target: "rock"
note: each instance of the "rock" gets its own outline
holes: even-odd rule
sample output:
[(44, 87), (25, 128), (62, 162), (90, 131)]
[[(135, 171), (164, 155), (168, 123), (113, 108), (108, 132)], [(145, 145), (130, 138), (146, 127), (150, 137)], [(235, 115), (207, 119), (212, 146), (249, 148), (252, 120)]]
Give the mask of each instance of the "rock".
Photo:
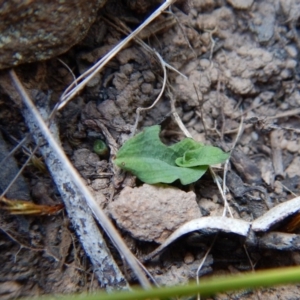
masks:
[(185, 192), (177, 188), (163, 185), (152, 185), (144, 184), (143, 186), (135, 188), (125, 187), (116, 201), (109, 204), (108, 209), (113, 219), (115, 219), (119, 227), (131, 234), (134, 238), (145, 241), (154, 241), (161, 244), (169, 235), (181, 225), (193, 219), (200, 218), (201, 214), (196, 201), (196, 196), (194, 192)]
[(249, 79), (242, 78), (238, 77), (233, 77), (229, 79), (229, 84), (228, 84), (231, 90), (237, 94), (241, 95), (245, 95), (250, 93), (253, 89), (254, 88), (253, 85), (252, 81)]
[(45, 0), (34, 0), (30, 1), (14, 0), (10, 1), (0, 0), (0, 65), (0, 69), (12, 67), (24, 63), (28, 63), (48, 59), (65, 52), (84, 37), (90, 26), (95, 20), (98, 9), (105, 4), (105, 0), (96, 0), (86, 1), (82, 0), (66, 1), (55, 0), (51, 1)]
[(285, 171), (285, 172), (289, 178), (293, 178), (295, 176), (300, 176), (300, 157), (298, 156), (296, 156), (290, 164), (288, 168)]
[(252, 6), (253, 2), (253, 0), (228, 0), (226, 1), (234, 7), (234, 8), (243, 10), (244, 9), (248, 9)]

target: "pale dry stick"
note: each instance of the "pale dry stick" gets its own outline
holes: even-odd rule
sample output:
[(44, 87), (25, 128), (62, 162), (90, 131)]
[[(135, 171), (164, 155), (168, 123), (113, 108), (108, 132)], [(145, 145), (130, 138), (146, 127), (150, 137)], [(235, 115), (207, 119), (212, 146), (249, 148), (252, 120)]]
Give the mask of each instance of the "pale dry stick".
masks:
[(188, 46), (193, 53), (196, 59), (197, 55), (195, 51), (191, 45), (186, 35), (180, 22), (178, 18), (173, 12), (171, 8), (171, 5), (169, 8), (169, 11), (165, 11), (165, 13), (170, 14), (171, 14), (174, 19), (175, 19), (177, 24), (179, 27), (186, 42)]
[(94, 280), (95, 274), (94, 269), (92, 275), (90, 282), (89, 289), (89, 294), (93, 293), (92, 292), (92, 284)]
[(298, 195), (291, 190), (281, 182), (279, 181), (278, 181), (282, 186), (282, 187), (293, 195), (293, 196), (298, 197), (300, 196)]
[(7, 159), (7, 158), (11, 157), (27, 140), (29, 135), (27, 135), (11, 150), (0, 162), (0, 167)]
[(211, 46), (209, 59), (210, 63), (210, 68), (214, 67), (213, 66), (212, 58), (213, 56), (213, 52), (215, 45), (215, 40), (213, 39), (213, 35), (218, 29), (217, 25), (213, 30), (204, 30), (210, 34), (210, 39), (212, 44)]
[[(17, 144), (16, 147), (11, 150), (9, 154), (4, 157), (0, 163), (0, 167), (4, 161), (15, 153), (18, 148), (22, 147), (23, 151), (27, 156), (31, 156), (32, 164), (34, 164), (34, 160), (39, 160), (35, 155), (35, 153), (32, 153), (31, 149), (30, 149), (24, 145), (23, 145), (27, 140), (29, 136), (29, 134), (26, 134), (26, 135), (21, 141), (17, 140), (14, 136), (10, 136), (11, 139)], [(36, 152), (37, 149), (33, 151)], [(14, 179), (15, 180), (18, 178)]]
[[(283, 118), (285, 117), (296, 116), (300, 114), (300, 108), (296, 108), (298, 109), (294, 109), (286, 111), (282, 113), (277, 114), (273, 116), (269, 116), (263, 117), (263, 120), (266, 121), (274, 119)], [(243, 115), (252, 110), (255, 109), (264, 104), (263, 102), (255, 106), (248, 109), (247, 111), (243, 112)], [(240, 117), (241, 116), (237, 116), (236, 118)]]
[[(243, 123), (244, 125), (244, 119), (243, 115), (242, 115), (239, 127), (238, 126), (238, 131), (230, 152), (230, 157), (232, 152), (234, 150), (243, 132), (244, 128)], [(224, 195), (226, 192), (226, 177), (228, 169), (229, 159), (227, 159), (224, 165), (223, 180), (223, 189)], [(252, 271), (254, 271), (254, 266), (252, 262), (251, 258), (245, 245), (244, 244), (244, 249), (247, 257), (251, 266)], [(224, 215), (224, 212), (223, 213)]]
[(212, 130), (216, 132), (219, 137), (220, 138), (221, 138), (221, 134), (217, 128), (217, 120), (214, 120), (214, 128)]
[[(57, 59), (63, 66), (64, 64), (64, 66), (69, 72), (73, 78), (74, 81), (76, 81), (76, 77), (71, 68), (62, 60), (58, 58)], [(61, 97), (65, 96), (64, 95), (63, 93)]]
[(224, 208), (222, 216), (225, 218), (227, 210), (229, 213), (231, 218), (233, 218), (233, 214), (232, 213), (226, 197), (223, 191), (219, 181), (218, 177), (211, 166), (209, 166), (209, 170), (212, 176), (215, 183), (216, 183), (223, 200), (224, 204)]
[(172, 112), (173, 116), (179, 127), (183, 132), (186, 137), (192, 138), (192, 136), (187, 129), (183, 123), (181, 119), (176, 111), (177, 110), (172, 109)]
[[(119, 20), (118, 21), (120, 24), (124, 29), (124, 30), (117, 26), (108, 19), (107, 18), (103, 18), (109, 25), (113, 27), (117, 30), (125, 34), (127, 34), (131, 33), (130, 28), (127, 27), (124, 23)], [(156, 54), (154, 49), (153, 49), (148, 45), (138, 36), (136, 37), (134, 37), (134, 41), (144, 48), (147, 51), (151, 54)], [(188, 79), (186, 75), (185, 75), (175, 68), (169, 64), (164, 60), (163, 61), (165, 66), (169, 69), (175, 72), (180, 75), (186, 79)]]
[(161, 90), (159, 94), (151, 106), (144, 108), (138, 107), (136, 111), (136, 119), (135, 123), (133, 127), (132, 134), (131, 133), (132, 137), (134, 135), (138, 125), (140, 114), (141, 111), (146, 111), (152, 109), (158, 102), (161, 98), (161, 97), (164, 92), (167, 80), (167, 76), (166, 67), (164, 61), (158, 52), (154, 51), (154, 52), (158, 58), (163, 68), (163, 82)]
[(147, 275), (151, 280), (154, 285), (155, 285), (155, 287), (159, 288), (160, 286), (156, 280), (148, 270), (138, 258), (137, 260), (136, 258), (137, 262)]
[[(239, 127), (238, 127), (236, 128), (235, 128), (231, 130), (225, 131), (224, 134), (230, 134), (237, 133), (239, 131)], [(252, 124), (248, 124), (250, 125), (246, 125), (245, 124), (244, 129), (248, 129), (252, 127), (254, 125)], [(208, 130), (216, 131), (215, 130), (214, 128), (208, 128)]]
[[(156, 99), (150, 107), (144, 108), (139, 107), (136, 111), (137, 114), (135, 123), (133, 127), (132, 134), (131, 133), (132, 137), (134, 135), (138, 125), (140, 113), (142, 111), (148, 110), (153, 108), (157, 103), (160, 99), (165, 89), (167, 78), (167, 76), (166, 67), (170, 69), (180, 75), (186, 79), (187, 79), (187, 76), (186, 76), (178, 70), (176, 69), (172, 66), (165, 62), (158, 52), (153, 49), (145, 43), (138, 37), (135, 37), (134, 40), (145, 49), (152, 54), (155, 54), (161, 64), (163, 71), (164, 76), (163, 79), (163, 86), (162, 86), (160, 94), (158, 95)], [(121, 23), (121, 25), (128, 31), (129, 29), (124, 25), (126, 24)], [(107, 22), (114, 27), (116, 26), (110, 22), (110, 21), (106, 19)], [(179, 118), (178, 114), (176, 113), (178, 118)]]
[(249, 261), (252, 271), (255, 272), (255, 266), (252, 261), (249, 253), (247, 248), (245, 244), (244, 243), (243, 247), (245, 251), (247, 257)]
[[(23, 150), (26, 154), (31, 153), (31, 151), (28, 147), (24, 146), (23, 145), (26, 140), (30, 135), (27, 133), (24, 138), (20, 141), (13, 136), (11, 135), (8, 137), (11, 139), (15, 142), (17, 146), (10, 152), (8, 156), (11, 156), (14, 152), (15, 154), (16, 148), (19, 149), (21, 145), (23, 149)], [(0, 164), (2, 163), (1, 161)]]
[(287, 117), (294, 116), (299, 116), (300, 112), (300, 108), (296, 108), (298, 109), (294, 109), (286, 111), (282, 113), (278, 114), (274, 116), (270, 116), (265, 118), (264, 120), (270, 120), (274, 119)]
[(208, 136), (207, 133), (208, 130), (212, 131), (216, 131), (215, 130), (214, 128), (208, 128), (206, 125), (204, 118), (202, 117), (203, 113), (202, 114), (203, 109), (202, 106), (200, 112), (196, 110), (195, 112), (198, 117), (199, 117), (202, 122), (203, 125), (205, 129), (204, 130), (205, 133), (206, 131), (205, 136), (206, 137)]
[(259, 103), (256, 105), (251, 105), (248, 109), (244, 111), (239, 115), (234, 118), (235, 119), (237, 119), (244, 116), (249, 112), (255, 109), (260, 107), (266, 103), (262, 102), (260, 103)]
[[(176, 24), (176, 20), (171, 16), (169, 16), (169, 18), (158, 20), (160, 19), (157, 20), (152, 24), (147, 27), (146, 27), (138, 34), (138, 38), (143, 39), (141, 40), (147, 39), (151, 36), (153, 36), (160, 31), (165, 30), (172, 27)], [(109, 14), (109, 18), (116, 20), (118, 18), (115, 18), (110, 15)], [(124, 24), (119, 18), (118, 20)], [(129, 30), (129, 32), (127, 34), (131, 33), (131, 30)], [(117, 21), (116, 24), (118, 24)]]
[[(275, 125), (268, 125), (268, 128), (273, 129), (281, 129), (286, 130), (293, 131), (297, 133), (300, 133), (300, 129), (295, 128), (291, 127), (287, 127)], [(224, 134), (229, 134), (236, 133), (238, 130), (238, 128), (236, 128), (224, 132)], [(250, 128), (255, 124), (249, 124), (244, 126), (244, 129), (248, 129)], [(210, 130), (215, 131), (215, 129), (208, 128), (208, 130)], [(263, 119), (258, 120), (261, 121), (261, 120), (265, 121), (266, 120), (265, 118)]]
[(170, 102), (171, 104), (171, 111), (174, 118), (179, 127), (182, 131), (186, 137), (192, 138), (192, 136), (183, 123), (176, 110), (175, 105), (175, 101), (173, 97), (169, 88), (168, 89), (168, 94), (171, 100)]
[[(77, 83), (75, 74), (73, 72), (69, 66), (62, 60), (58, 58), (58, 60), (70, 73), (73, 78), (73, 82), (72, 85), (74, 82), (75, 87), (77, 87)], [(55, 114), (58, 109), (58, 105), (60, 104), (60, 100), (55, 106), (49, 116), (47, 121), (50, 125), (51, 124), (53, 117), (54, 119)], [(60, 99), (63, 99), (65, 96), (67, 92), (67, 88), (60, 97)]]
[[(28, 246), (24, 244), (18, 240), (12, 235), (8, 232), (8, 230), (1, 227), (0, 226), (0, 230), (4, 233), (13, 241), (19, 245), (22, 250), (22, 248), (27, 249), (33, 251), (45, 251), (45, 248), (36, 248)], [(58, 261), (58, 258), (54, 257), (56, 256), (49, 256), (53, 257), (55, 261)], [(20, 251), (19, 249), (18, 251)]]
[[(130, 135), (134, 135), (138, 125), (140, 113), (142, 111), (148, 110), (153, 108), (157, 103), (160, 99), (165, 89), (167, 78), (166, 67), (170, 69), (180, 75), (186, 79), (188, 78), (182, 73), (178, 70), (163, 60), (159, 53), (150, 47), (139, 38), (135, 36), (134, 40), (145, 49), (152, 54), (155, 54), (158, 58), (159, 62), (160, 62), (163, 69), (164, 76), (163, 79), (163, 85), (160, 93), (156, 99), (150, 107), (144, 108), (139, 107), (136, 111), (137, 114), (135, 123), (133, 127), (132, 134)], [(114, 27), (115, 27), (115, 25), (109, 21), (110, 20), (105, 19), (108, 23)], [(126, 24), (121, 23), (121, 24), (126, 30), (130, 30), (124, 25)], [(120, 30), (119, 28), (116, 29)]]
[[(218, 179), (217, 176), (213, 170), (213, 168), (209, 166), (209, 169), (215, 183), (216, 183), (223, 200), (224, 204), (224, 206), (223, 217), (224, 215), (225, 217), (227, 210), (232, 218), (233, 218), (233, 216), (227, 200), (225, 195), (222, 189)], [(172, 109), (172, 113), (174, 117), (175, 120), (180, 128), (184, 133), (187, 137), (193, 138), (183, 123), (176, 111), (174, 101), (171, 101)]]
[[(224, 207), (223, 216), (225, 216), (228, 209), (228, 211), (231, 217), (233, 217), (232, 213), (225, 195), (222, 189), (216, 174), (215, 173), (212, 168), (212, 167), (209, 166), (209, 169), (215, 183), (216, 183), (223, 200), (224, 204)], [(184, 133), (187, 137), (193, 138), (183, 123), (176, 111), (174, 101), (171, 101), (172, 109), (173, 112), (172, 113), (175, 119), (175, 120), (180, 128)]]
[[(200, 274), (199, 274), (209, 254), (217, 238), (218, 234), (217, 233), (214, 237), (214, 238), (210, 246), (207, 250), (203, 258), (202, 259), (202, 260), (197, 269), (196, 276), (196, 282), (198, 286), (200, 283), (200, 279), (199, 281)], [(200, 300), (201, 298), (200, 294), (198, 292), (197, 296), (197, 300)]]
[[(59, 110), (60, 109), (65, 106), (67, 102), (73, 98), (79, 91), (83, 89), (88, 82), (104, 67), (111, 59), (135, 37), (151, 22), (172, 4), (176, 0), (166, 0), (163, 4), (154, 11), (144, 22), (129, 35), (102, 58), (92, 67), (82, 75), (66, 89), (67, 92), (60, 102), (56, 105), (55, 109)], [(74, 85), (79, 84), (76, 86)]]
[[(232, 152), (235, 148), (237, 143), (241, 136), (243, 132), (244, 127), (243, 129), (244, 118), (242, 116), (236, 137), (230, 151), (230, 157)], [(224, 165), (223, 180), (223, 193), (226, 194), (226, 177), (228, 168), (229, 160), (231, 158), (227, 159)]]
[(275, 177), (285, 178), (285, 176), (283, 166), (283, 162), (282, 153), (280, 145), (280, 139), (282, 139), (282, 134), (280, 134), (280, 130), (272, 130), (270, 134), (270, 141), (272, 152), (272, 161), (275, 174)]
[(221, 94), (220, 93), (221, 84), (220, 75), (218, 75), (217, 92), (217, 101), (220, 106), (220, 103), (221, 101), (221, 107), (220, 107), (221, 111), (222, 126), (221, 127), (221, 140), (224, 140), (225, 122), (224, 105), (224, 100)]
[(291, 127), (277, 126), (271, 126), (273, 125), (269, 126), (269, 128), (274, 129), (280, 129), (292, 131), (298, 133), (300, 133), (300, 129), (295, 128)]
[(14, 256), (14, 262), (16, 265), (17, 259), (17, 257), (21, 250), (22, 250), (22, 246), (20, 246), (19, 250), (17, 252)]
[(43, 252), (47, 255), (52, 258), (57, 262), (59, 261), (59, 258), (58, 258), (52, 254), (49, 253), (46, 248), (36, 248), (28, 246), (24, 244), (18, 240), (11, 234), (5, 229), (1, 227), (0, 226), (0, 230), (5, 234), (14, 242), (19, 245), (20, 248), (19, 249), (15, 255), (15, 260), (16, 258), (16, 257), (21, 250), (24, 249), (31, 251), (38, 252)]
[(141, 284), (145, 288), (150, 288), (150, 284), (137, 262), (135, 257), (128, 248), (119, 234), (109, 219), (96, 202), (91, 193), (76, 170), (74, 168), (60, 146), (54, 138), (42, 117), (20, 82), (14, 70), (9, 71), (12, 80), (16, 88), (23, 100), (26, 106), (32, 113), (32, 115), (39, 127), (39, 129), (46, 140), (52, 149), (52, 150), (57, 156), (61, 164), (72, 181), (81, 192), (91, 210), (103, 229), (107, 234), (119, 252), (125, 259), (134, 272)]
[(200, 98), (198, 93), (198, 89), (197, 91), (195, 84), (193, 83), (194, 88), (199, 102), (200, 104), (200, 109), (200, 113), (196, 111), (196, 114), (201, 118), (199, 119), (203, 122), (202, 123), (204, 130), (205, 138), (209, 137), (208, 136), (207, 134), (206, 125), (204, 119), (203, 108), (203, 104), (204, 104), (202, 100), (201, 103), (200, 102)]
[(34, 149), (29, 155), (27, 159), (23, 165), (19, 170), (18, 172), (14, 177), (6, 188), (2, 193), (0, 196), (0, 202), (2, 198), (8, 191), (18, 178), (21, 174), (25, 168), (32, 158), (35, 153), (38, 149), (40, 145), (37, 145)]
[(179, 75), (186, 79), (188, 79), (188, 77), (175, 68), (169, 64), (164, 60), (163, 61), (165, 66), (169, 69), (175, 72)]

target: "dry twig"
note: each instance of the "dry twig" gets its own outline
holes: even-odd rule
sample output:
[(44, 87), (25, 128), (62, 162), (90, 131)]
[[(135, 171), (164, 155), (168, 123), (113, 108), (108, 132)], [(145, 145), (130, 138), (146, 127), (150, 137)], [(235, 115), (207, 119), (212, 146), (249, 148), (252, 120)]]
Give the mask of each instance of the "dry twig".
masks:
[[(10, 75), (15, 86), (22, 98), (27, 108), (23, 113), (29, 127), (37, 143), (41, 143), (40, 150), (44, 157), (47, 165), (52, 174), (65, 203), (69, 216), (73, 223), (74, 229), (75, 227), (85, 250), (90, 257), (99, 280), (109, 291), (116, 287), (121, 288), (128, 288), (126, 281), (113, 259), (110, 255), (107, 247), (94, 221), (93, 216), (90, 211), (91, 210), (98, 221), (120, 253), (127, 261), (144, 287), (148, 288), (150, 286), (143, 272), (137, 263), (135, 258), (126, 245), (108, 218), (95, 201), (93, 197), (81, 178), (68, 159), (48, 128), (39, 112), (27, 94), (18, 78), (12, 69)], [(107, 272), (114, 275), (106, 276)], [(43, 143), (45, 138), (48, 143)], [(88, 204), (89, 208), (84, 204)]]
[(285, 178), (283, 167), (282, 154), (282, 152), (280, 146), (280, 141), (281, 135), (279, 130), (273, 130), (270, 134), (270, 140), (272, 151), (272, 159), (275, 175), (275, 177)]
[(68, 87), (61, 98), (60, 102), (56, 106), (51, 114), (50, 118), (52, 117), (56, 110), (58, 110), (65, 106), (69, 100), (71, 100), (79, 91), (83, 89), (88, 82), (104, 67), (110, 60), (134, 38), (151, 22), (158, 16), (176, 0), (167, 0), (157, 9), (137, 28), (122, 41), (117, 45), (108, 53), (102, 58), (92, 67), (83, 74), (74, 82)]

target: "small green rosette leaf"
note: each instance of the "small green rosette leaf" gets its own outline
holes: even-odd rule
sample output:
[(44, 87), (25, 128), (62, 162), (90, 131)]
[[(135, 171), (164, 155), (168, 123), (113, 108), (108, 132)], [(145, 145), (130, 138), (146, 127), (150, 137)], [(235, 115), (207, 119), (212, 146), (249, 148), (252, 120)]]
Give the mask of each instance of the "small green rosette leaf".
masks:
[(205, 165), (213, 165), (224, 162), (225, 161), (229, 158), (229, 153), (227, 153), (223, 152), (220, 148), (211, 146), (206, 146), (202, 145), (204, 146), (198, 148), (194, 150), (186, 151), (183, 156), (176, 159), (176, 164), (181, 167), (191, 167)]
[[(149, 184), (162, 183), (171, 183), (178, 179), (185, 185), (196, 181), (203, 176), (211, 162), (214, 164), (219, 163), (227, 159), (228, 155), (218, 148), (203, 145), (194, 141), (193, 139), (187, 138), (169, 147), (162, 143), (159, 137), (160, 126), (156, 126), (148, 127), (142, 132), (127, 141), (119, 150), (114, 161), (117, 166), (132, 173), (142, 181)], [(200, 150), (206, 147), (209, 147), (208, 152), (212, 151), (216, 158), (212, 158), (205, 152)], [(196, 163), (197, 159), (200, 159), (200, 163)], [(206, 157), (207, 163), (204, 162)]]

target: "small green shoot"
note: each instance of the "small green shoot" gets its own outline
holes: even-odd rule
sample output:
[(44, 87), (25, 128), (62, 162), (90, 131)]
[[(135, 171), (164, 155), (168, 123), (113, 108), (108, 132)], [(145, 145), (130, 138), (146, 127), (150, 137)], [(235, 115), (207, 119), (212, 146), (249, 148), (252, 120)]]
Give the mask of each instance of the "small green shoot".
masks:
[(171, 146), (167, 146), (161, 142), (159, 137), (160, 129), (160, 125), (156, 125), (143, 129), (145, 130), (127, 141), (119, 150), (114, 161), (117, 166), (132, 173), (142, 181), (149, 184), (162, 183), (171, 183), (178, 179), (185, 185), (192, 183), (200, 179), (207, 170), (210, 165), (221, 163), (225, 161), (229, 156), (229, 154), (216, 147), (211, 146), (207, 146), (197, 142), (190, 138), (186, 138), (179, 142)]
[(94, 143), (93, 148), (94, 152), (100, 156), (107, 156), (109, 152), (109, 150), (107, 146), (104, 141), (100, 140), (96, 140)]

